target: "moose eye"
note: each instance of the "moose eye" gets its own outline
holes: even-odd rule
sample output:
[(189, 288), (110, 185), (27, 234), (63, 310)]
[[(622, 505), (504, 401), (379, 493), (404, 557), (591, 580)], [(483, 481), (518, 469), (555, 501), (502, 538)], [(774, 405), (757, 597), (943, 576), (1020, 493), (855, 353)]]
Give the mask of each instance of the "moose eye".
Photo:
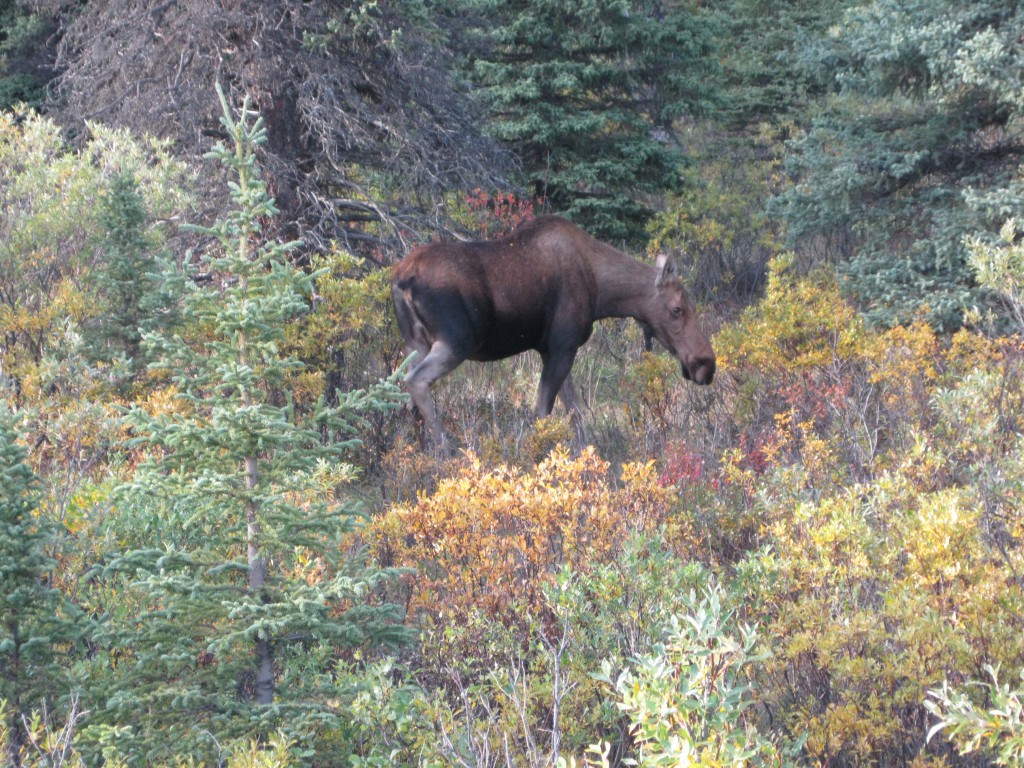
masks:
[(673, 306), (670, 311), (673, 318), (678, 318), (682, 315), (683, 311), (682, 307), (678, 306)]

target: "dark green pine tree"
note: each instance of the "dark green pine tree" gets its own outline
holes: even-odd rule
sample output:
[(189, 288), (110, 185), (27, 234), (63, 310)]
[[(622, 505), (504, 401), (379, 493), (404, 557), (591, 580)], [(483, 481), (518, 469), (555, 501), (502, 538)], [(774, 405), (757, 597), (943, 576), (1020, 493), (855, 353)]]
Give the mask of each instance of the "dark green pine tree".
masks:
[(211, 760), (227, 739), (266, 736), (279, 730), (310, 750), (345, 719), (345, 693), (334, 686), (332, 670), (344, 649), (404, 639), (395, 606), (371, 602), (375, 586), (389, 574), (341, 551), (342, 537), (361, 519), (357, 507), (336, 497), (336, 487), (355, 470), (341, 459), (356, 440), (363, 414), (397, 406), (400, 396), (396, 384), (386, 381), (369, 391), (340, 394), (336, 408), (320, 403), (307, 414), (288, 398), (289, 381), (303, 366), (280, 353), (286, 322), (308, 309), (313, 277), (290, 265), (286, 255), (297, 243), (267, 242), (262, 233), (266, 220), (278, 213), (256, 168), (254, 148), (266, 138), (261, 121), (245, 103), (236, 121), (222, 94), (223, 122), (234, 146), (219, 145), (213, 153), (238, 179), (231, 184), (235, 209), (212, 227), (201, 230), (215, 241), (198, 268), (216, 277), (213, 285), (193, 286), (183, 300), (182, 321), (188, 335), (147, 334), (143, 342), (157, 370), (167, 372), (177, 391), (175, 408), (155, 416), (138, 407), (128, 417), (138, 448), (149, 448), (150, 457), (118, 495), (121, 513), (152, 519), (153, 548), (126, 553), (103, 569), (105, 579), (125, 578), (143, 608), (133, 620), (113, 631), (118, 680), (92, 718), (118, 730), (118, 745), (132, 764), (146, 764), (178, 754)]
[(23, 723), (46, 705), (50, 712), (56, 711), (55, 704), (70, 693), (69, 683), (55, 657), (59, 647), (73, 638), (75, 624), (67, 618), (67, 601), (59, 591), (46, 585), (55, 563), (44, 553), (50, 538), (45, 518), (34, 514), (39, 500), (39, 482), (26, 461), (27, 451), (17, 441), (14, 417), (0, 405), (0, 700), (5, 701), (10, 754), (0, 757), (0, 763), (20, 765), (19, 752), (24, 743)]
[(453, 6), (467, 11), (475, 34), (471, 74), (493, 114), (489, 131), (520, 157), (532, 191), (554, 211), (565, 214), (598, 236), (613, 241), (646, 242), (644, 227), (651, 214), (649, 203), (658, 193), (679, 188), (682, 149), (672, 138), (676, 120), (705, 113), (714, 100), (716, 64), (712, 17), (695, 3), (663, 0), (461, 0)]
[(100, 207), (100, 219), (106, 234), (101, 248), (103, 257), (95, 272), (95, 290), (98, 301), (94, 319), (86, 324), (86, 342), (94, 359), (107, 361), (125, 357), (133, 371), (143, 370), (145, 362), (141, 347), (142, 335), (159, 327), (167, 331), (175, 322), (175, 296), (180, 293), (180, 286), (175, 285), (172, 294), (170, 281), (159, 281), (158, 274), (157, 244), (147, 233), (148, 216), (144, 199), (133, 176), (127, 173), (118, 173), (111, 179)]
[(6, 110), (23, 103), (38, 108), (45, 102), (47, 81), (54, 73), (53, 65), (56, 53), (53, 42), (57, 25), (52, 10), (16, 0), (0, 0), (0, 109)]
[(820, 100), (833, 90), (833, 83), (820, 68), (807, 66), (802, 54), (811, 42), (821, 38), (842, 20), (845, 9), (858, 0), (725, 0), (713, 4), (712, 10), (720, 19), (722, 39), (729, 41), (722, 49), (722, 104), (718, 115), (726, 129), (741, 131), (767, 123), (783, 127), (805, 116), (808, 105)]

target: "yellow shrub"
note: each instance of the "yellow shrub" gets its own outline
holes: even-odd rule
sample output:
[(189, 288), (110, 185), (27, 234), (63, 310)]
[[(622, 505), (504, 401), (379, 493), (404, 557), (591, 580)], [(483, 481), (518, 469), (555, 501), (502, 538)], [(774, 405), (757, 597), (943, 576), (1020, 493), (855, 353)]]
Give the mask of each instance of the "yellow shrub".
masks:
[(943, 353), (943, 361), (948, 369), (962, 375), (978, 368), (986, 368), (1001, 367), (1011, 354), (1021, 352), (1021, 341), (1018, 337), (994, 338), (965, 328), (960, 330), (952, 336), (948, 347)]
[(402, 359), (400, 338), (392, 318), (389, 270), (369, 268), (362, 260), (335, 246), (329, 254), (314, 258), (312, 267), (320, 271), (316, 283), (316, 294), (311, 311), (287, 326), (286, 351), (302, 360), (309, 367), (295, 382), (293, 395), (300, 404), (326, 394), (332, 397), (334, 386), (345, 390), (363, 387), (390, 374)]
[(744, 311), (739, 322), (724, 329), (716, 338), (716, 349), (722, 369), (747, 368), (760, 372), (783, 371), (806, 371), (841, 360), (849, 360), (862, 356), (866, 335), (864, 324), (852, 307), (841, 298), (834, 275), (820, 270), (810, 277), (800, 277), (793, 271), (793, 254), (782, 254), (771, 261), (766, 296), (762, 301)]
[(1016, 667), (1024, 660), (1024, 646), (1014, 613), (999, 606), (1019, 606), (1024, 596), (986, 543), (978, 500), (972, 490), (958, 487), (928, 488), (916, 476), (922, 457), (903, 463), (910, 476), (899, 470), (881, 475), (871, 483), (852, 486), (835, 496), (773, 508), (770, 542), (779, 555), (771, 617), (765, 630), (774, 654), (766, 664), (765, 689), (783, 711), (792, 733), (807, 733), (806, 750), (813, 763), (904, 765), (916, 756), (924, 759), (924, 698), (927, 687), (974, 674), (993, 661)]
[(455, 477), (441, 481), (433, 495), (421, 495), (415, 503), (395, 506), (373, 524), (374, 544), (386, 563), (418, 569), (408, 580), (410, 613), (431, 615), (487, 612), (492, 614), (539, 608), (543, 602), (542, 588), (564, 564), (583, 571), (612, 560), (630, 531), (660, 524), (669, 511), (672, 492), (658, 485), (654, 464), (625, 466), (621, 491), (609, 484), (609, 465), (590, 447), (574, 458), (560, 445), (530, 473), (506, 465), (486, 469), (474, 455)]
[(906, 577), (922, 589), (937, 590), (946, 588), (973, 570), (979, 549), (979, 511), (974, 500), (959, 489), (952, 488), (921, 496), (916, 515), (908, 522), (907, 539), (914, 544), (907, 551)]
[(939, 375), (940, 356), (939, 341), (933, 329), (926, 322), (918, 321), (909, 326), (898, 326), (877, 335), (868, 348), (869, 381), (878, 388), (880, 402), (893, 414), (903, 422), (912, 425), (923, 423), (927, 415), (929, 394)]

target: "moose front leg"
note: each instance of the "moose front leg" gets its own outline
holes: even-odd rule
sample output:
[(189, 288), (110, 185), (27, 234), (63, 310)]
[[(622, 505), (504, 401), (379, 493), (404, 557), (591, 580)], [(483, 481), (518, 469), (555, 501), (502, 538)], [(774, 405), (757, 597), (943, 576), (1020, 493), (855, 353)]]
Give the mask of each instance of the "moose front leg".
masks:
[(580, 448), (586, 445), (587, 440), (582, 411), (570, 372), (567, 376), (559, 392), (559, 396), (570, 417), (576, 444)]
[(575, 350), (558, 354), (552, 353), (543, 356), (543, 366), (535, 410), (538, 417), (545, 417), (551, 414), (556, 396), (560, 397), (570, 416), (577, 443), (581, 446), (585, 443), (586, 437), (583, 427), (582, 414), (571, 375), (571, 370), (575, 356)]

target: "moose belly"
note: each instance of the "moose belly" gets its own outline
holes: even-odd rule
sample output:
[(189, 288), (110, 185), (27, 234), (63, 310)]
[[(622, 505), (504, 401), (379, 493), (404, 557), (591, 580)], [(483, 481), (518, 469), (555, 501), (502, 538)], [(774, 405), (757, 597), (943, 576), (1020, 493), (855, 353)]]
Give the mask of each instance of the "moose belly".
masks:
[(481, 342), (469, 356), (470, 360), (485, 362), (503, 359), (531, 349), (542, 349), (545, 344), (545, 336), (543, 323), (533, 324), (512, 323), (506, 322), (497, 324), (483, 338)]

